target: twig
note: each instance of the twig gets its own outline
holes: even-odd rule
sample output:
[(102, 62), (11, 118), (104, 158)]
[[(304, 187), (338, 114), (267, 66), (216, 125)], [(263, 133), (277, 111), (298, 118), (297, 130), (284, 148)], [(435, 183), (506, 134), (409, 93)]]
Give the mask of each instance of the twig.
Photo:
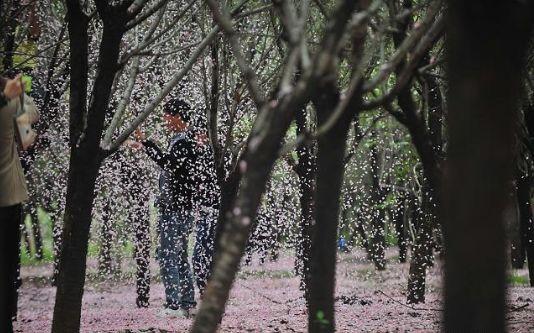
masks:
[[(345, 111), (353, 103), (353, 97), (360, 88), (364, 73), (363, 66), (368, 63), (369, 58), (365, 56), (364, 60), (360, 61), (349, 83), (349, 86), (343, 94), (343, 97), (336, 106), (332, 114), (314, 133), (310, 133), (306, 132), (300, 135), (295, 140), (285, 144), (281, 151), (281, 155), (284, 155), (297, 148), (302, 144), (315, 140), (329, 131), (334, 126)], [(366, 24), (371, 16), (380, 8), (381, 1), (375, 1), (370, 5), (368, 9), (357, 14), (353, 23), (351, 26), (352, 28)]]
[[(418, 44), (413, 51), (407, 64), (400, 74), (398, 76), (396, 84), (389, 92), (377, 99), (366, 103), (361, 107), (365, 109), (373, 109), (375, 108), (391, 102), (401, 90), (405, 88), (410, 81), (416, 71), (420, 61), (422, 58), (431, 47), (437, 39), (439, 39), (444, 30), (445, 24), (444, 16), (439, 16), (427, 33), (421, 37)], [(368, 92), (369, 90), (375, 87), (373, 82), (378, 83), (382, 82), (377, 78), (366, 87)], [(395, 68), (386, 66), (387, 71)], [(390, 63), (391, 65), (397, 61), (394, 61)]]
[[(138, 25), (147, 19), (164, 6), (170, 1), (168, 0), (162, 0), (150, 8), (144, 13), (134, 19), (127, 24), (126, 29), (129, 30)], [(143, 9), (144, 5), (140, 7), (136, 7), (139, 9), (128, 13), (134, 17)]]
[(377, 292), (385, 296), (389, 299), (393, 301), (398, 304), (413, 310), (416, 311), (433, 311), (442, 312), (443, 310), (444, 309), (428, 308), (417, 308), (413, 306), (403, 303), (395, 299), (384, 292), (380, 290), (377, 290)]
[(510, 312), (520, 311), (521, 310), (528, 307), (529, 305), (529, 303), (527, 303), (525, 304), (520, 306), (516, 306), (518, 307), (512, 305), (510, 309)]
[(226, 35), (228, 39), (237, 64), (246, 80), (247, 85), (252, 96), (253, 101), (256, 105), (257, 109), (260, 109), (264, 103), (264, 97), (260, 92), (255, 72), (254, 71), (246, 60), (239, 41), (237, 37), (237, 33), (235, 29), (230, 15), (226, 10), (226, 8), (220, 9), (218, 3), (212, 0), (208, 0), (207, 3), (211, 10), (214, 19), (222, 29)]
[(190, 69), (200, 56), (204, 50), (212, 41), (217, 35), (220, 29), (217, 25), (204, 39), (195, 50), (186, 63), (183, 68), (179, 71), (174, 76), (164, 87), (158, 94), (144, 109), (135, 119), (131, 124), (117, 139), (110, 147), (100, 147), (104, 150), (108, 150), (107, 154), (110, 154), (116, 150), (129, 136), (149, 115), (180, 81)]

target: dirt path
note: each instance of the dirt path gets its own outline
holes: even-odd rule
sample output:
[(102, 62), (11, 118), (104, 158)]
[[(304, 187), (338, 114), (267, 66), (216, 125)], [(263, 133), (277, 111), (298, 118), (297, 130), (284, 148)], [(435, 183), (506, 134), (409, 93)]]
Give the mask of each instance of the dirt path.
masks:
[[(388, 268), (383, 272), (376, 272), (361, 251), (350, 254), (340, 254), (337, 281), (337, 332), (439, 332), (441, 313), (441, 272), (439, 267), (431, 268), (428, 279), (427, 303), (413, 308), (405, 305), (406, 279), (409, 265), (396, 263), (394, 253), (389, 253)], [(220, 332), (305, 332), (307, 319), (304, 302), (298, 289), (298, 280), (292, 272), (293, 257), (286, 253), (276, 262), (269, 262), (262, 266), (255, 263), (243, 269), (232, 292)], [(163, 304), (163, 288), (161, 283), (153, 282), (151, 294), (151, 306), (147, 309), (136, 309), (135, 304), (135, 287), (132, 280), (89, 282), (85, 291), (82, 316), (82, 332), (187, 332), (191, 320), (166, 319), (158, 316)], [(23, 268), (24, 285), (21, 291), (19, 306), (19, 319), (16, 325), (17, 332), (50, 332), (55, 289), (43, 282), (50, 273), (49, 266)], [(517, 310), (508, 312), (509, 331), (514, 332), (534, 332), (534, 288), (523, 286), (512, 286), (509, 291), (509, 308)], [(528, 272), (522, 270), (513, 272), (517, 276), (524, 276)]]

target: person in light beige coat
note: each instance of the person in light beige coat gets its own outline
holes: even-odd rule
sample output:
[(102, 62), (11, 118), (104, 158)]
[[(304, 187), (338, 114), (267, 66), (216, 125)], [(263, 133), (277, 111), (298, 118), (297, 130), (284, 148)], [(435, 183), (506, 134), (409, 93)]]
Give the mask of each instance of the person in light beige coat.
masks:
[[(16, 137), (18, 129), (16, 115), (25, 113), (27, 114), (19, 119), (29, 123), (36, 121), (38, 117), (36, 108), (31, 99), (26, 96), (20, 97), (23, 93), (23, 85), (19, 76), (12, 80), (0, 77), (0, 247), (0, 332), (13, 332), (12, 322), (13, 316), (16, 312), (17, 281), (19, 262), (20, 234), (20, 226), (22, 219), (22, 202), (28, 199), (27, 188), (19, 156)], [(29, 124), (19, 124), (24, 130)]]

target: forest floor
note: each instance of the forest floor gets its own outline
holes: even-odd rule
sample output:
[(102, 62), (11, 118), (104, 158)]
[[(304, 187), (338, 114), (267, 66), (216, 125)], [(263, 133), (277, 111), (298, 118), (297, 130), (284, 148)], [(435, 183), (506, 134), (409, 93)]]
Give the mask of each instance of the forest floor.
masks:
[[(361, 251), (340, 254), (337, 268), (336, 309), (336, 326), (338, 332), (436, 332), (440, 330), (442, 298), (441, 277), (443, 271), (439, 262), (428, 272), (426, 303), (412, 307), (405, 304), (408, 264), (399, 264), (393, 251), (388, 251), (388, 262), (386, 271), (377, 272)], [(293, 272), (294, 257), (288, 251), (282, 253), (278, 261), (261, 265), (254, 260), (251, 265), (243, 267), (232, 291), (221, 327), (219, 332), (306, 332), (307, 318), (305, 304), (298, 287), (300, 282)], [(111, 280), (101, 280), (96, 273), (96, 262), (89, 260), (88, 281), (85, 289), (81, 322), (81, 332), (187, 332), (191, 319), (168, 319), (159, 317), (158, 313), (162, 309), (164, 291), (157, 275), (158, 269), (154, 265), (153, 270), (156, 275), (153, 280), (151, 292), (151, 306), (146, 309), (138, 309), (135, 305), (135, 285), (132, 278), (121, 277)], [(55, 288), (50, 286), (51, 266), (46, 265), (28, 266), (22, 268), (23, 286), (20, 293), (18, 322), (15, 327), (17, 332), (49, 332), (54, 304)], [(516, 270), (509, 276), (508, 309), (508, 328), (510, 332), (534, 332), (534, 289), (525, 285), (527, 270)], [(133, 269), (127, 261), (123, 266)]]

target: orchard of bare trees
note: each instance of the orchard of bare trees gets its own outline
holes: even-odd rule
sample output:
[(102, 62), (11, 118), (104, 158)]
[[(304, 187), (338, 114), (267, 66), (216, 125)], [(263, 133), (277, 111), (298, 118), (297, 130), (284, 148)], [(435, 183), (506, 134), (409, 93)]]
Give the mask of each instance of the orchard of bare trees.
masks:
[[(531, 332), (534, 328), (534, 222), (531, 205), (534, 167), (534, 5), (531, 1), (393, 0), (113, 0), (0, 0), (0, 206), (2, 289), (0, 332), (425, 332)], [(36, 135), (27, 146), (23, 139), (34, 131)], [(40, 116), (25, 123), (34, 108)]]

